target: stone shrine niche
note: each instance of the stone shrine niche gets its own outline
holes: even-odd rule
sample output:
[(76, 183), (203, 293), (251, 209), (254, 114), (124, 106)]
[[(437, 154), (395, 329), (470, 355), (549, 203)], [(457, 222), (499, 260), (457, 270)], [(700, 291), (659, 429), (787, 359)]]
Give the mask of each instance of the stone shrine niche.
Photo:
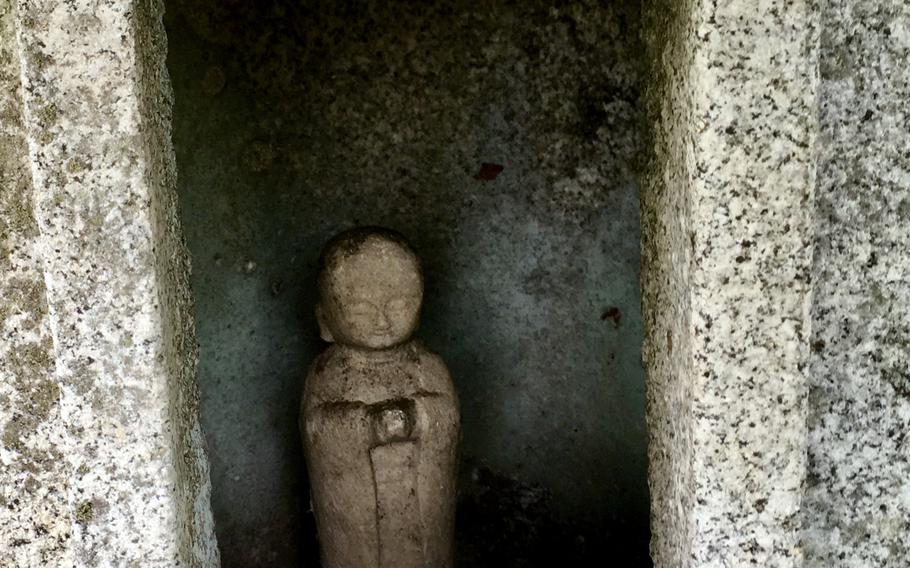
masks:
[(299, 398), (307, 365), (326, 348), (315, 315), (319, 251), (331, 236), (356, 225), (379, 225), (405, 234), (422, 260), (425, 291), (419, 338), (445, 361), (460, 399), (462, 439), (457, 480), (455, 544), (458, 566), (550, 566), (557, 562), (581, 566), (623, 556), (627, 566), (647, 566), (648, 501), (639, 283), (639, 198), (634, 166), (641, 152), (639, 9), (638, 2), (562, 6), (542, 1), (516, 5), (443, 2), (420, 7), (396, 1), (353, 12), (342, 3), (229, 3), (210, 0), (167, 1), (168, 67), (175, 94), (173, 130), (181, 214), (192, 258), (200, 357), (201, 414), (212, 465), (213, 509), (224, 566), (317, 566), (316, 524), (298, 429)]
[[(894, 68), (906, 56), (908, 6), (881, 1), (722, 3), (469, 3), (384, 3), (354, 11), (341, 3), (169, 1), (165, 39), (161, 2), (71, 0), (65, 3), (0, 1), (0, 297), (0, 543), (0, 564), (19, 566), (130, 563), (145, 566), (318, 566), (317, 515), (312, 511), (297, 427), (302, 369), (344, 330), (315, 315), (319, 250), (329, 237), (348, 227), (377, 224), (408, 234), (424, 262), (423, 350), (442, 353), (463, 409), (454, 537), (458, 566), (647, 565), (648, 500), (653, 533), (649, 551), (656, 566), (848, 564), (906, 566), (906, 372), (906, 192), (906, 85)], [(418, 395), (374, 401), (363, 415), (372, 459), (407, 462), (422, 429)], [(376, 476), (378, 512), (414, 508), (397, 490), (416, 477)], [(405, 521), (377, 530), (379, 544), (421, 531)], [(648, 372), (648, 463), (645, 459), (642, 362)], [(643, 163), (639, 229), (639, 191), (629, 164)]]

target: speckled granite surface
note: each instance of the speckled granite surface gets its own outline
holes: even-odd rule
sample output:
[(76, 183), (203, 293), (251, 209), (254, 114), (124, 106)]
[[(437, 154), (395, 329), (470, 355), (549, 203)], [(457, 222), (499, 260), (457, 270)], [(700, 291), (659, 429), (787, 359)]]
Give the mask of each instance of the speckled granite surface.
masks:
[(67, 519), (72, 523), (69, 551), (40, 565), (117, 566), (217, 566), (208, 501), (207, 473), (196, 416), (197, 397), (193, 385), (195, 346), (187, 286), (188, 268), (174, 209), (174, 167), (169, 141), (170, 92), (163, 71), (164, 46), (159, 2), (74, 0), (66, 3), (46, 0), (19, 2), (16, 20), (22, 68), (25, 120), (34, 191), (37, 253), (43, 264), (49, 326), (53, 339), (60, 418), (67, 436), (52, 448), (64, 457), (56, 466), (67, 481)]
[(805, 553), (808, 567), (902, 568), (910, 565), (910, 299), (910, 75), (906, 70), (910, 49), (910, 6), (905, 2), (831, 0), (823, 4), (820, 67), (821, 72), (819, 182), (816, 200), (816, 247), (810, 369), (810, 424), (809, 467), (805, 509)]
[(809, 283), (812, 249), (811, 201), (814, 187), (815, 25), (810, 1), (768, 2), (661, 2), (650, 4), (646, 30), (653, 82), (650, 93), (655, 155), (643, 202), (644, 265), (643, 282), (647, 329), (646, 356), (651, 378), (648, 393), (651, 435), (652, 553), (657, 567), (796, 566), (800, 565), (798, 517), (805, 466), (806, 415), (804, 365), (808, 355)]
[(0, 0), (0, 566), (18, 567), (64, 565), (73, 563), (68, 548), (70, 529), (66, 500), (67, 468), (62, 459), (62, 428), (59, 418), (59, 388), (53, 376), (53, 352), (47, 314), (44, 283), (33, 245), (37, 230), (31, 208), (31, 183), (23, 122), (18, 60), (11, 0)]

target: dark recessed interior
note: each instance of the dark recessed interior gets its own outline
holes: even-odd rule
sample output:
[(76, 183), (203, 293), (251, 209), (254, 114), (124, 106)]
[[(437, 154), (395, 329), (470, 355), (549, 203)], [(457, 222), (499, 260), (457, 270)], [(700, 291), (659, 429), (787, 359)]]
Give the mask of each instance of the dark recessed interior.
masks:
[(638, 2), (309, 2), (301, 0), (172, 0), (167, 2), (168, 63), (175, 94), (173, 135), (178, 165), (181, 214), (193, 260), (203, 421), (212, 465), (213, 506), (224, 567), (318, 566), (317, 546), (296, 424), (301, 382), (308, 364), (320, 349), (313, 312), (316, 260), (323, 242), (336, 232), (357, 224), (386, 225), (407, 235), (424, 259), (428, 297), (420, 336), (447, 361), (461, 396), (463, 435), (458, 525), (459, 566), (649, 566), (647, 467), (640, 315), (638, 190), (634, 170), (643, 147), (640, 101), (642, 74)]

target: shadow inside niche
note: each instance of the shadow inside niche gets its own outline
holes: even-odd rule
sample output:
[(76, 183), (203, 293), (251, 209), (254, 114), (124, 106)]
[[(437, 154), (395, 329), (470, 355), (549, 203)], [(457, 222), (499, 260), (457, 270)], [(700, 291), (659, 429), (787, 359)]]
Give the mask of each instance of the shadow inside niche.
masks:
[(448, 363), (461, 397), (463, 437), (457, 540), (462, 566), (529, 566), (648, 565), (648, 492), (640, 313), (638, 189), (632, 167), (640, 147), (638, 3), (468, 2), (367, 2), (172, 0), (167, 1), (168, 64), (175, 95), (173, 130), (181, 216), (193, 260), (202, 416), (212, 467), (213, 509), (224, 567), (317, 566), (317, 548), (297, 427), (299, 395), (306, 368), (321, 348), (314, 319), (316, 260), (324, 242), (340, 230), (359, 224), (383, 225), (405, 233), (423, 258), (427, 279), (425, 312), (419, 336)]

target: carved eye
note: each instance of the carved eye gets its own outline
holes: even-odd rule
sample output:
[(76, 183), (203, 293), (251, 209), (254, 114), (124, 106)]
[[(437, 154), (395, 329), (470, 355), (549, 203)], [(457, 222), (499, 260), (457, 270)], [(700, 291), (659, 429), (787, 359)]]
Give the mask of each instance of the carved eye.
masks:
[(376, 310), (372, 305), (366, 302), (356, 302), (348, 307), (347, 311), (350, 316), (357, 317), (369, 317), (375, 314)]
[(408, 306), (408, 300), (404, 298), (397, 298), (388, 302), (387, 307), (388, 310), (394, 312), (398, 312), (406, 310)]

